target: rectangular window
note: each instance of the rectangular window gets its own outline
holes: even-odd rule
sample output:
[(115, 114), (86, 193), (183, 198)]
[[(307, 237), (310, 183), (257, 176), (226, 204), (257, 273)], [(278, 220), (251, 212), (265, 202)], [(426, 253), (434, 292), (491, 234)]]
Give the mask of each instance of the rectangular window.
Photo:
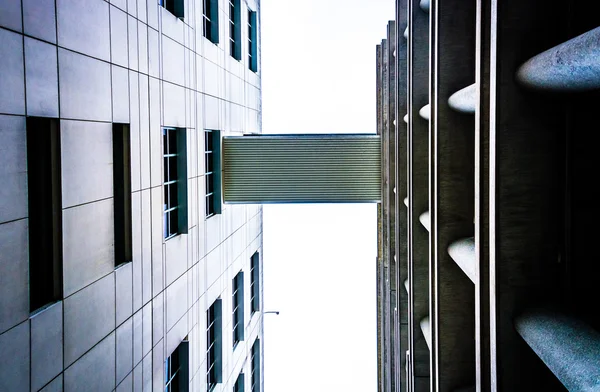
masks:
[(113, 124), (113, 178), (114, 200), (114, 238), (115, 266), (132, 261), (132, 225), (131, 192), (131, 169), (130, 146), (130, 130), (128, 125), (124, 124)]
[(258, 338), (257, 338), (254, 343), (251, 350), (251, 392), (260, 392), (260, 342)]
[(232, 309), (233, 323), (233, 347), (237, 346), (237, 343), (244, 340), (244, 296), (243, 275), (243, 271), (240, 271), (233, 280), (233, 286), (232, 299), (233, 305)]
[(250, 70), (256, 73), (258, 68), (257, 39), (257, 16), (256, 12), (249, 10), (248, 13), (248, 65)]
[(221, 213), (221, 174), (220, 151), (220, 132), (213, 130), (205, 130), (205, 205), (206, 218)]
[(217, 299), (207, 311), (207, 387), (208, 391), (212, 391), (218, 383), (222, 382), (222, 358), (221, 309), (221, 300)]
[(60, 128), (58, 119), (27, 117), (26, 124), (28, 185), (29, 263), (30, 311), (34, 311), (62, 298), (62, 213)]
[(164, 392), (187, 392), (189, 389), (189, 343), (187, 339), (182, 341), (169, 357), (165, 360), (165, 385)]
[(244, 387), (244, 374), (242, 373), (241, 372), (238, 376), (234, 385), (233, 392), (244, 392), (245, 388)]
[(182, 233), (187, 233), (187, 184), (186, 129), (182, 128), (163, 128), (163, 166), (164, 180), (163, 184), (164, 190), (164, 238), (166, 239)]
[(259, 267), (259, 253), (255, 252), (251, 258), (251, 266), (250, 275), (251, 281), (250, 285), (251, 295), (251, 308), (252, 314), (260, 309), (259, 303), (260, 299), (259, 282), (260, 282)]
[(159, 0), (159, 4), (161, 5), (171, 13), (175, 16), (179, 18), (184, 18), (184, 0)]
[(203, 0), (203, 34), (207, 39), (216, 44), (220, 43), (219, 42), (219, 37), (218, 0)]
[(230, 41), (230, 55), (237, 60), (241, 60), (241, 30), (240, 26), (241, 22), (241, 13), (240, 0), (229, 0), (229, 19)]

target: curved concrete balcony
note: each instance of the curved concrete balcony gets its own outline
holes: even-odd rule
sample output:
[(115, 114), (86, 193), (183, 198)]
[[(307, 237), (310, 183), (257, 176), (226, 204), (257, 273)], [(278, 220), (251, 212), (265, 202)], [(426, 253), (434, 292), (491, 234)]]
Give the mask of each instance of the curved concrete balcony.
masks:
[(408, 33), (409, 35), (408, 27), (406, 27), (406, 29), (404, 31), (403, 35), (405, 39), (408, 39)]
[(526, 87), (550, 91), (565, 92), (574, 92), (600, 89), (600, 26), (539, 54), (525, 62), (517, 71), (517, 80)]
[(423, 226), (428, 230), (426, 231), (430, 231), (430, 212), (428, 211), (426, 211), (419, 216), (419, 220)]
[(450, 96), (448, 100), (448, 103), (451, 108), (461, 113), (474, 114), (476, 109), (476, 84), (473, 84), (459, 90)]
[(408, 114), (406, 114), (403, 118), (404, 122), (408, 124)]
[(458, 240), (450, 244), (448, 248), (448, 252), (450, 256), (462, 270), (470, 279), (474, 284), (476, 280), (476, 265), (475, 244), (474, 237), (471, 237)]
[(407, 278), (404, 282), (404, 287), (408, 294), (409, 290), (409, 282)]
[(430, 0), (421, 0), (420, 3), (420, 8), (424, 11), (428, 13), (429, 13), (430, 7)]
[(531, 309), (515, 319), (515, 326), (517, 331), (538, 356), (569, 391), (600, 391), (600, 333), (582, 321), (578, 319), (555, 310), (545, 309)]
[(408, 197), (405, 197), (403, 201), (405, 206), (408, 207)]
[(426, 317), (420, 321), (420, 325), (423, 335), (430, 350), (431, 350), (431, 335), (430, 320), (428, 315), (427, 317)]
[(424, 106), (419, 110), (419, 115), (424, 119), (428, 121), (430, 120), (430, 105), (428, 104)]

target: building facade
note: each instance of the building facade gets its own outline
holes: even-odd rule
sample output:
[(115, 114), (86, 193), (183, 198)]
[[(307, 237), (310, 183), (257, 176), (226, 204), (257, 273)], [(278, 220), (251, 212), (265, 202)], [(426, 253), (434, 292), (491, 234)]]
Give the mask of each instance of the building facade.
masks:
[(595, 127), (600, 84), (598, 3), (590, 1), (557, 4), (534, 0), (504, 1), (396, 0), (396, 20), (389, 22), (386, 37), (377, 48), (378, 131), (382, 136), (382, 164), (383, 188), (379, 219), (378, 297), (379, 391), (600, 391), (600, 318), (595, 302), (600, 270), (593, 257), (599, 211), (590, 183), (596, 176), (596, 134), (581, 132)]
[(0, 177), (3, 183), (0, 194), (0, 391), (262, 391), (262, 209), (260, 205), (229, 205), (221, 202), (220, 142), (224, 136), (261, 133), (260, 0), (2, 0), (0, 16), (0, 56), (5, 60), (0, 72)]

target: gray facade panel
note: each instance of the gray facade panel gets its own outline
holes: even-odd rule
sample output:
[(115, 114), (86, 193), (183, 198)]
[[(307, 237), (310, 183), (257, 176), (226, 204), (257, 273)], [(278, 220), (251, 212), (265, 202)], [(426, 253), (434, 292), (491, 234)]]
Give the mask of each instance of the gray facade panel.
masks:
[[(64, 328), (65, 332), (64, 353), (66, 367), (71, 364), (108, 334), (115, 329), (115, 282), (113, 274), (107, 276), (64, 300)], [(74, 377), (69, 378), (67, 373), (65, 381), (65, 385), (78, 382)], [(112, 337), (113, 341), (112, 350), (114, 351), (114, 333)], [(114, 362), (114, 352), (112, 358)]]
[(27, 219), (16, 221), (0, 225), (0, 333), (27, 319), (29, 312), (29, 274), (28, 251), (28, 228)]
[(110, 23), (111, 55), (111, 63), (124, 67), (128, 67), (128, 43), (127, 39), (128, 27), (127, 23), (128, 21), (127, 14), (121, 10), (111, 5), (110, 10)]
[(25, 36), (25, 62), (26, 78), (27, 100), (27, 115), (32, 116), (58, 117), (58, 84), (57, 51), (56, 46), (31, 38)]
[(3, 185), (0, 189), (0, 223), (20, 219), (26, 217), (28, 213), (27, 196), (27, 162), (25, 117), (0, 115), (0, 137), (3, 142), (0, 145), (0, 180)]
[(187, 310), (187, 275), (184, 274), (166, 289), (166, 328), (168, 332), (183, 316)]
[(117, 392), (132, 392), (133, 390), (133, 372), (130, 372), (121, 383), (117, 386), (116, 391)]
[(38, 313), (31, 318), (31, 386), (32, 390), (37, 391), (62, 372), (63, 356), (63, 302), (58, 302)]
[(25, 322), (0, 335), (0, 366), (0, 391), (25, 391), (29, 390), (30, 384), (30, 336), (29, 323)]
[(55, 7), (55, 0), (23, 0), (23, 11), (24, 33), (31, 36), (56, 44), (56, 30)]
[(42, 389), (41, 388), (40, 392), (63, 392), (63, 374), (61, 374), (53, 380)]
[(58, 28), (58, 44), (63, 47), (94, 57), (110, 62), (110, 38), (109, 15), (109, 5), (105, 1), (99, 0), (90, 0), (86, 1), (72, 0), (56, 0)]
[[(63, 210), (63, 265), (64, 295), (68, 296), (109, 273), (114, 269), (114, 241), (113, 218), (113, 199), (108, 199)], [(112, 290), (112, 298), (116, 294)]]
[(117, 328), (116, 333), (116, 382), (119, 383), (132, 371), (133, 367), (133, 319), (131, 318)]
[[(2, 71), (0, 74), (0, 113), (13, 114), (25, 114), (25, 86), (24, 75), (23, 52), (23, 37), (18, 34), (0, 28), (0, 42), (3, 42), (0, 46), (0, 56), (3, 60)], [(19, 11), (19, 25), (20, 26), (21, 15)], [(4, 5), (2, 11), (3, 17), (5, 14)], [(10, 15), (10, 7), (8, 10)]]
[(59, 56), (60, 112), (63, 118), (97, 121), (111, 121), (111, 87), (110, 68), (109, 64), (92, 58), (59, 48)]
[(133, 307), (132, 288), (132, 275), (133, 263), (129, 262), (115, 270), (116, 288), (116, 324), (119, 325), (131, 316)]
[(133, 315), (133, 359), (134, 367), (141, 362), (142, 358), (142, 340), (143, 336), (142, 325), (142, 311), (141, 309)]
[(2, 11), (0, 14), (0, 26), (8, 28), (13, 30), (20, 31), (22, 30), (21, 7), (21, 0), (3, 0), (2, 5)]
[(85, 121), (77, 121), (61, 120), (61, 145), (62, 199), (63, 209), (103, 199), (113, 197), (113, 151), (112, 128), (111, 124)]
[(111, 72), (112, 82), (112, 108), (113, 122), (118, 123), (129, 123), (130, 118), (129, 115), (129, 91), (128, 87), (129, 83), (129, 73), (127, 69), (116, 66), (112, 66)]
[(112, 391), (115, 387), (115, 333), (113, 332), (94, 347), (79, 360), (66, 370), (64, 374), (64, 392), (95, 391)]

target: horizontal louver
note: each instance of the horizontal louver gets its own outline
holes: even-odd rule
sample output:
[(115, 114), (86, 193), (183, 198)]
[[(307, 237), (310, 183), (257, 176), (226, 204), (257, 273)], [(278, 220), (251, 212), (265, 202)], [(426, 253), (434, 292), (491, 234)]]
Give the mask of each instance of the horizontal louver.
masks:
[(379, 135), (345, 134), (326, 135), (309, 134), (305, 135), (272, 135), (229, 137), (223, 138), (223, 194), (225, 203), (333, 203), (378, 202), (381, 197), (381, 144)]

